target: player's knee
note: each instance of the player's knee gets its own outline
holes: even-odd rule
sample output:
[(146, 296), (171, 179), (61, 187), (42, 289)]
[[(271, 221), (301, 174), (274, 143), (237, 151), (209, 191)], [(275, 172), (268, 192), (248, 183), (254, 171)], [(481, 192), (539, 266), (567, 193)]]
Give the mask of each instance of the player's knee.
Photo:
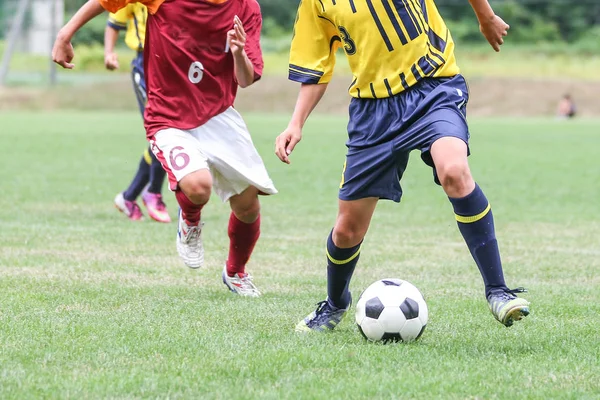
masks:
[(472, 184), (472, 177), (467, 163), (461, 162), (449, 163), (444, 165), (439, 168), (436, 168), (439, 180), (445, 191), (451, 196), (457, 194), (462, 195)]
[(178, 183), (181, 189), (192, 202), (196, 204), (206, 204), (209, 200), (211, 195), (212, 185), (212, 181), (208, 179), (196, 179), (199, 177), (192, 177), (186, 176), (183, 180)]
[(245, 223), (253, 223), (258, 217), (260, 213), (260, 203), (257, 197), (255, 200), (247, 203), (241, 204), (236, 204), (235, 208), (232, 205), (232, 210), (236, 217), (236, 218)]
[(342, 222), (338, 222), (334, 228), (333, 233), (333, 240), (336, 246), (343, 248), (349, 248), (355, 246), (362, 241), (366, 233), (366, 229), (363, 228), (356, 224), (346, 223)]
[(188, 187), (188, 191), (184, 190), (189, 199), (196, 204), (205, 204), (209, 201), (211, 193), (211, 187), (201, 184), (196, 184)]

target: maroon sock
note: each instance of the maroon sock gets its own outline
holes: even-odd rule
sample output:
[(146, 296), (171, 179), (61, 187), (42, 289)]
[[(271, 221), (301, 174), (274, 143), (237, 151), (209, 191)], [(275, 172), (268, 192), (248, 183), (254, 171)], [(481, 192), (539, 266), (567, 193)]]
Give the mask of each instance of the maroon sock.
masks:
[(183, 191), (177, 190), (175, 193), (176, 198), (181, 208), (183, 218), (188, 224), (193, 226), (198, 224), (200, 220), (200, 213), (203, 205), (198, 205), (194, 203), (187, 197)]
[(227, 275), (232, 276), (237, 273), (241, 275), (245, 273), (245, 267), (251, 255), (257, 241), (260, 235), (260, 214), (257, 220), (249, 224), (240, 221), (232, 211), (230, 218), (228, 228), (228, 233), (230, 240), (230, 246), (228, 259), (226, 263)]

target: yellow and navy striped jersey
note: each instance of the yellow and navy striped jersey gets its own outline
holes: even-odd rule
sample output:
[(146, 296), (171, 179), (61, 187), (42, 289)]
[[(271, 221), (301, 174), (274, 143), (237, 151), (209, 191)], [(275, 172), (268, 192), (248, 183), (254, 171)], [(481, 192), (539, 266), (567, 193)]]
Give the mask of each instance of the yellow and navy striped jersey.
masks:
[(140, 3), (131, 3), (126, 6), (115, 13), (109, 13), (108, 25), (113, 28), (119, 30), (125, 30), (126, 28), (125, 42), (127, 46), (136, 51), (140, 51), (144, 48), (146, 29), (146, 25), (148, 13), (146, 6)]
[(344, 49), (354, 78), (349, 90), (350, 95), (357, 98), (381, 98), (393, 96), (412, 86), (425, 77), (450, 77), (459, 73), (454, 54), (454, 42), (433, 0), (301, 0), (296, 19), (290, 53), (289, 78), (295, 81), (312, 84), (329, 82), (334, 70), (336, 50), (340, 47)]

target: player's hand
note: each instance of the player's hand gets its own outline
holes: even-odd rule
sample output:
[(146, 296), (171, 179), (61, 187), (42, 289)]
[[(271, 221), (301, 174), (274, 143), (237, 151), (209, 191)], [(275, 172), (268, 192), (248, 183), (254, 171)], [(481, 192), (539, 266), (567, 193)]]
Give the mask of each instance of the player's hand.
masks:
[(289, 156), (292, 152), (297, 144), (302, 138), (302, 132), (301, 128), (297, 127), (291, 127), (287, 126), (289, 127), (277, 137), (275, 143), (275, 153), (280, 160), (285, 163), (290, 164)]
[(500, 51), (500, 47), (504, 42), (503, 37), (507, 36), (510, 26), (503, 21), (499, 16), (495, 15), (494, 16), (484, 21), (480, 20), (480, 30), (484, 36), (497, 53)]
[(238, 16), (236, 15), (233, 20), (234, 26), (227, 34), (227, 40), (230, 49), (233, 55), (236, 55), (242, 52), (245, 46), (246, 42), (246, 34), (243, 27), (242, 23)]
[(104, 63), (105, 61), (105, 67), (109, 70), (115, 70), (119, 68), (119, 65), (117, 53), (113, 52), (108, 52), (110, 53), (105, 53), (105, 58)]
[(69, 39), (65, 38), (59, 33), (53, 47), (52, 52), (52, 57), (53, 61), (64, 68), (69, 69), (73, 69), (74, 65), (70, 62), (74, 59), (74, 52), (73, 47)]

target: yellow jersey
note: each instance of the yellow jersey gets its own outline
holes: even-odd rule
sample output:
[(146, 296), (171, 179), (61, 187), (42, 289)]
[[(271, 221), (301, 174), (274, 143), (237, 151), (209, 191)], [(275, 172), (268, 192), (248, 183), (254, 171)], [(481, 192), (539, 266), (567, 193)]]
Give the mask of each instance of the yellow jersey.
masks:
[(144, 47), (146, 30), (146, 25), (148, 13), (147, 7), (140, 3), (130, 3), (115, 13), (109, 13), (108, 25), (113, 28), (119, 30), (126, 30), (125, 41), (128, 47), (136, 51), (142, 51)]
[(290, 53), (289, 79), (303, 83), (316, 84), (329, 82), (334, 71), (336, 49), (343, 47), (354, 77), (349, 90), (350, 95), (357, 98), (383, 98), (395, 95), (409, 88), (425, 77), (450, 77), (459, 73), (454, 53), (454, 41), (433, 0), (301, 0), (296, 19)]

